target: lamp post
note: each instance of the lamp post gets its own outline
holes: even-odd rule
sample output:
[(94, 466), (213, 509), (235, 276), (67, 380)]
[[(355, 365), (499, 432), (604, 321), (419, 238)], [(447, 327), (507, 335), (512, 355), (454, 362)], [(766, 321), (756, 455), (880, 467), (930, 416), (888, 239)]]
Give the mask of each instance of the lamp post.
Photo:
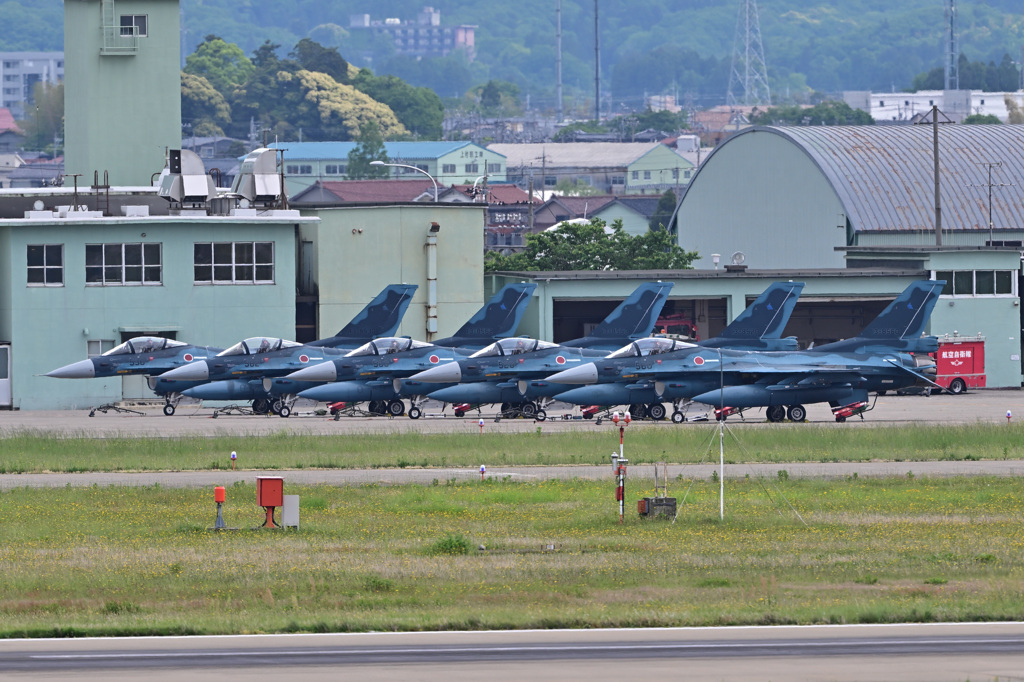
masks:
[(415, 166), (407, 164), (391, 163), (385, 162), (378, 160), (369, 161), (371, 166), (377, 166), (398, 167), (411, 169), (427, 176), (432, 182), (434, 186), (434, 203), (438, 202), (438, 186), (435, 178), (426, 171)]

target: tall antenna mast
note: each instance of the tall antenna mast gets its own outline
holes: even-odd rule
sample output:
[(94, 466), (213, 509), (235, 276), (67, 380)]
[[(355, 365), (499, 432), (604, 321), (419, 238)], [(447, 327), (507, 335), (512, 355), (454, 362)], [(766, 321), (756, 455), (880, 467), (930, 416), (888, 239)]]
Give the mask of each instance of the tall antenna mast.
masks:
[[(728, 105), (771, 105), (771, 97), (768, 82), (756, 0), (743, 0), (738, 13), (727, 99)], [(735, 94), (742, 87), (742, 97)]]
[(957, 21), (956, 0), (945, 0), (945, 18), (944, 22), (946, 30), (945, 45), (945, 51), (944, 86), (945, 90), (959, 90), (958, 59), (958, 40)]
[(556, 122), (561, 123), (563, 119), (562, 62), (562, 37), (561, 14), (561, 0), (557, 0), (556, 5)]
[(600, 123), (600, 50), (599, 25), (598, 0), (594, 0), (595, 38), (595, 122)]

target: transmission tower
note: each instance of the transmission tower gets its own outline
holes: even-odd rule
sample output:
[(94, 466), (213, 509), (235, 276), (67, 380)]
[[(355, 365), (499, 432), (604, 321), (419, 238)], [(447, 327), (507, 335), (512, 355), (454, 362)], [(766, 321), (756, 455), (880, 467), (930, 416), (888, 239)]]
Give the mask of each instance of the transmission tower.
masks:
[[(772, 105), (760, 29), (756, 0), (743, 0), (738, 13), (727, 99), (728, 105)], [(742, 96), (737, 95), (737, 89), (742, 89)]]
[(957, 21), (956, 0), (945, 0), (945, 9), (944, 22), (946, 31), (945, 42), (945, 51), (944, 86), (945, 90), (959, 90), (958, 61), (958, 42)]

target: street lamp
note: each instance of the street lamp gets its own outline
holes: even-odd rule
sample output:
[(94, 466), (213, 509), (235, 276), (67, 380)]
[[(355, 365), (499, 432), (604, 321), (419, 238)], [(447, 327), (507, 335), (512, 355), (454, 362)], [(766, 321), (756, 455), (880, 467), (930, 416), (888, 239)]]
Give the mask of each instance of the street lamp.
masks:
[(413, 165), (394, 163), (389, 163), (378, 160), (374, 160), (369, 162), (371, 166), (380, 166), (395, 167), (408, 168), (423, 174), (430, 178), (434, 186), (434, 203), (438, 202), (438, 186), (435, 178), (426, 171)]

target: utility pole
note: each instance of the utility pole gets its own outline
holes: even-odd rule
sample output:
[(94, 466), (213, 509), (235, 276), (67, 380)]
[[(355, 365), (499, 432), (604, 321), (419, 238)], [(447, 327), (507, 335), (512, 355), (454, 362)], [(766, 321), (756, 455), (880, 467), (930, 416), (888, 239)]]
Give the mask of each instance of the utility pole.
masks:
[(564, 117), (563, 112), (562, 71), (562, 37), (561, 14), (561, 0), (557, 0), (556, 7), (556, 123), (561, 123)]
[(946, 32), (945, 38), (944, 81), (944, 90), (959, 90), (958, 59), (958, 42), (957, 21), (956, 0), (945, 0), (945, 11), (944, 15)]
[(600, 49), (598, 0), (594, 0), (595, 43), (595, 123), (599, 124), (601, 119), (600, 114)]
[(992, 245), (994, 238), (993, 230), (992, 205), (992, 191), (993, 187), (1003, 187), (1012, 186), (1013, 183), (992, 183), (992, 168), (1001, 168), (1001, 162), (978, 162), (977, 165), (986, 167), (987, 171), (987, 183), (982, 185), (969, 185), (973, 187), (987, 187), (988, 193), (988, 217), (989, 239), (989, 245)]

